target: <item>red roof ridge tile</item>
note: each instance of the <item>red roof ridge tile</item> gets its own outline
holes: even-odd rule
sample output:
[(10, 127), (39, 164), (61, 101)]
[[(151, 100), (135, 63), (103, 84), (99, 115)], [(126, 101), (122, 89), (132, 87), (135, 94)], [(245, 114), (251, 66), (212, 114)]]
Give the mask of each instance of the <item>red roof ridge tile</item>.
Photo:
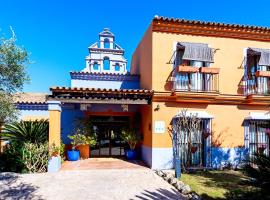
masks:
[(180, 22), (192, 24), (210, 25), (214, 25), (228, 27), (239, 27), (243, 28), (258, 29), (266, 30), (270, 31), (270, 27), (262, 26), (249, 25), (239, 24), (231, 23), (215, 22), (199, 20), (190, 20), (181, 18), (177, 18), (161, 16), (156, 16), (152, 19), (155, 20), (167, 21), (174, 22)]

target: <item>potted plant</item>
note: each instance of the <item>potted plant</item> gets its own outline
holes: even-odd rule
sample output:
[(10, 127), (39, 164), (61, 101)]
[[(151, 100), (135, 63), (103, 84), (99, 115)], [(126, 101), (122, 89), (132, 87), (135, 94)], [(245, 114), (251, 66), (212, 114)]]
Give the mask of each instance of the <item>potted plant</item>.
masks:
[(202, 135), (204, 139), (207, 139), (210, 135), (211, 134), (210, 129), (205, 129), (204, 131), (203, 129)]
[(80, 153), (76, 148), (76, 141), (73, 140), (73, 136), (67, 136), (74, 141), (71, 142), (72, 146), (72, 149), (67, 151), (67, 159), (70, 161), (75, 161), (79, 160), (80, 154)]
[(49, 146), (49, 156), (52, 157), (58, 157), (60, 154), (60, 147), (57, 147), (54, 142), (53, 144)]
[(266, 148), (266, 144), (262, 143), (261, 142), (258, 146), (258, 152), (262, 154)]
[(191, 146), (191, 153), (193, 153), (193, 154), (197, 152), (198, 148), (197, 146)]
[(127, 158), (127, 159), (132, 160), (136, 159), (137, 155), (136, 154), (135, 148), (137, 143), (140, 141), (140, 137), (139, 136), (134, 129), (123, 129), (122, 132), (122, 139), (126, 142), (128, 143), (129, 147), (129, 149), (127, 150), (125, 150), (125, 154)]
[(270, 128), (266, 128), (266, 130), (265, 131), (269, 138), (270, 136)]
[(84, 159), (85, 159), (89, 158), (90, 152), (90, 146), (92, 146), (96, 144), (96, 138), (92, 136), (86, 136), (85, 134), (81, 134), (79, 130), (78, 129), (77, 133), (71, 136), (67, 136), (74, 141), (72, 141), (72, 142), (76, 149), (77, 150), (80, 152), (80, 157)]

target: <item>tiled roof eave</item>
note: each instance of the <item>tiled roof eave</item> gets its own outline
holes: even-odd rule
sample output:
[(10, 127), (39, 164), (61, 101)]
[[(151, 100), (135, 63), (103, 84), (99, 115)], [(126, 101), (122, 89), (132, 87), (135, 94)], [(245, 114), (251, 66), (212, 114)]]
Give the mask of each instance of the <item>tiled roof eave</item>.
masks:
[(36, 105), (46, 105), (49, 103), (45, 102), (40, 102), (26, 101), (16, 101), (15, 104), (23, 104)]
[(101, 97), (103, 96), (95, 97), (79, 97), (81, 96), (76, 97), (72, 96), (68, 97), (62, 96), (56, 96), (50, 95), (49, 98), (49, 100), (55, 100), (60, 101), (63, 103), (86, 103), (105, 104), (150, 104), (151, 100), (151, 97), (138, 98), (132, 97), (125, 97), (121, 98), (117, 97)]
[(98, 88), (85, 88), (79, 87), (81, 88), (75, 87), (61, 87), (55, 86), (57, 87), (52, 87), (49, 89), (53, 92), (58, 92), (62, 93), (67, 92), (75, 92), (92, 93), (115, 93), (134, 94), (147, 95), (151, 95), (153, 94), (153, 90), (137, 89), (116, 89)]
[(149, 104), (152, 98), (153, 92), (152, 90), (136, 89), (114, 89), (92, 88), (80, 88), (72, 87), (74, 88), (68, 87), (53, 87), (49, 89), (52, 91), (52, 95), (49, 95), (48, 100), (58, 100), (65, 103), (89, 103), (122, 104)]
[(121, 54), (125, 52), (124, 51), (123, 49), (115, 49), (103, 48), (89, 47), (89, 49), (88, 47), (89, 51), (104, 52), (112, 52)]
[(119, 77), (127, 76), (138, 77), (141, 75), (136, 74), (132, 74), (128, 73), (124, 74), (117, 73), (113, 73), (97, 72), (92, 72), (76, 71), (70, 71), (70, 74), (86, 75), (100, 75), (115, 76), (121, 76)]
[(26, 92), (21, 92), (23, 93), (16, 93), (14, 96), (14, 103), (17, 104), (37, 104), (41, 105), (44, 104), (45, 106), (47, 98), (47, 94), (45, 93)]
[(270, 31), (270, 29), (269, 27), (255, 26), (251, 25), (235, 24), (224, 23), (214, 22), (205, 21), (195, 20), (189, 20), (177, 18), (172, 18), (161, 16), (160, 17), (156, 17), (152, 20), (158, 22), (177, 23), (190, 24), (197, 25), (212, 26), (228, 28), (242, 28), (249, 29), (255, 31)]
[(197, 35), (219, 37), (242, 39), (262, 41), (270, 41), (270, 28), (266, 27), (254, 26), (234, 24), (230, 24), (213, 22), (208, 22), (192, 20), (178, 19), (163, 17), (155, 17), (152, 22), (152, 31), (157, 32), (161, 32), (181, 34)]

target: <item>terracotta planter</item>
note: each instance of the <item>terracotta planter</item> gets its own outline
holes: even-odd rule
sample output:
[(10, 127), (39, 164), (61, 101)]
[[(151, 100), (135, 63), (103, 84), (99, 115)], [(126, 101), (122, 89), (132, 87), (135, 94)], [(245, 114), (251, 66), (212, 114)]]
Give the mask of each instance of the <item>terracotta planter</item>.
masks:
[(90, 155), (90, 146), (88, 145), (79, 145), (75, 148), (80, 151), (80, 157), (83, 159), (88, 159)]
[(197, 152), (196, 151), (198, 150), (198, 147), (192, 146), (191, 149), (191, 151), (193, 154)]
[(270, 71), (256, 71), (255, 76), (260, 77), (270, 77)]
[(178, 70), (176, 71), (180, 72), (189, 73), (194, 73), (199, 72), (199, 68), (197, 67), (188, 66), (184, 66), (180, 65), (179, 67), (178, 65)]
[(219, 74), (220, 70), (220, 68), (215, 68), (205, 67), (201, 67), (200, 70), (201, 73), (214, 74)]
[(52, 152), (51, 156), (54, 157), (56, 157), (60, 154), (57, 152)]

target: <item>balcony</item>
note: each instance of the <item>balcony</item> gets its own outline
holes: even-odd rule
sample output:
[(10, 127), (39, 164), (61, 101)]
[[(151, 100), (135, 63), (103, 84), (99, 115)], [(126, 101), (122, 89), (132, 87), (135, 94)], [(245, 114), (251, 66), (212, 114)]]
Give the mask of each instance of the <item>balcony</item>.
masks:
[(219, 73), (220, 69), (218, 68), (203, 67), (183, 66), (179, 66), (176, 70), (175, 77), (173, 77), (173, 87), (174, 91), (182, 91), (201, 92), (218, 92), (219, 90)]
[(244, 93), (247, 95), (255, 94), (256, 95), (270, 95), (270, 71), (258, 71), (253, 75), (251, 75), (246, 77), (246, 81), (244, 81)]

